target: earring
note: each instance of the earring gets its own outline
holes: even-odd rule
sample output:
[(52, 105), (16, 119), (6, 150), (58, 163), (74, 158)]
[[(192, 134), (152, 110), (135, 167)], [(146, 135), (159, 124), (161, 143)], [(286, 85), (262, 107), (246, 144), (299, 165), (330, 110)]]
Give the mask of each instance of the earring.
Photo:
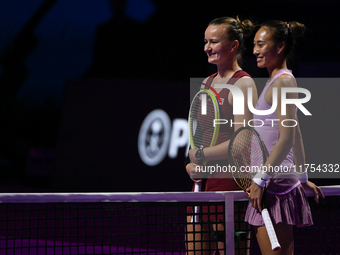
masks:
[(278, 54), (280, 54), (280, 51), (278, 51)]

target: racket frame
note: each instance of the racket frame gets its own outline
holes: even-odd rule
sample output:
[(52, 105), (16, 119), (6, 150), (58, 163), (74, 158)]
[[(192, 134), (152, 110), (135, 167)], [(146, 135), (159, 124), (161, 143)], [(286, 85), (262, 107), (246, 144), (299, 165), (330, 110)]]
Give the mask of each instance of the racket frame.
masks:
[[(215, 115), (214, 113), (214, 119), (218, 119), (220, 118), (220, 114), (219, 105), (214, 95), (209, 90), (202, 88), (199, 89), (201, 90), (197, 92), (192, 101), (189, 112), (188, 120), (189, 140), (191, 148), (192, 149), (196, 147), (198, 148), (202, 146), (196, 146), (194, 143), (194, 139), (192, 133), (191, 123), (192, 119), (191, 115), (194, 102), (195, 98), (204, 94), (204, 92), (209, 96), (213, 103)], [(209, 147), (213, 146), (216, 144), (218, 136), (219, 130), (219, 125), (216, 125), (214, 129), (212, 140)], [(199, 207), (197, 206), (196, 205), (194, 209), (195, 217), (192, 217), (192, 222), (198, 223), (199, 221), (199, 214), (198, 216), (199, 211)], [(201, 190), (201, 183), (199, 183), (195, 182), (194, 191), (195, 192), (200, 192)], [(206, 160), (203, 164), (205, 165), (207, 162)]]
[[(263, 162), (266, 162), (268, 156), (268, 152), (264, 143), (261, 137), (257, 131), (253, 128), (249, 126), (243, 126), (245, 127), (241, 127), (234, 132), (230, 140), (229, 146), (228, 149), (228, 157), (229, 165), (231, 162), (235, 162), (236, 161), (232, 159), (232, 152), (231, 154), (233, 144), (235, 139), (239, 133), (245, 129), (250, 130), (257, 138), (259, 142), (262, 152), (263, 158)], [(245, 187), (239, 182), (239, 178), (236, 177), (236, 172), (232, 171), (232, 175), (235, 181), (240, 188), (246, 192), (248, 192), (245, 190), (249, 187)], [(249, 178), (253, 179), (254, 176), (250, 173), (248, 174)], [(239, 166), (235, 166), (238, 168), (239, 168)]]
[[(206, 92), (207, 95), (209, 95), (213, 102), (215, 113), (214, 119), (219, 119), (220, 116), (218, 103), (215, 97), (210, 91), (206, 89), (200, 88), (200, 90), (201, 91), (197, 92), (192, 101), (198, 96), (199, 96), (205, 92)], [(189, 139), (190, 145), (192, 149), (196, 147), (199, 148), (199, 146), (195, 146), (191, 128), (191, 119), (192, 119), (191, 115), (193, 104), (193, 102), (190, 107), (188, 119), (189, 137)], [(213, 137), (211, 142), (210, 147), (216, 144), (218, 136), (219, 130), (219, 125), (216, 125), (214, 129)]]

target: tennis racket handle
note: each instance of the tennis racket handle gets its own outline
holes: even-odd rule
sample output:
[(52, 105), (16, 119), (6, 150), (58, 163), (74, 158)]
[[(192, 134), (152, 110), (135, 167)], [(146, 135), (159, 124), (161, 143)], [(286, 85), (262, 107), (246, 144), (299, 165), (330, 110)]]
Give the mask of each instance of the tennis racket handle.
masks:
[(201, 182), (195, 182), (194, 188), (194, 192), (200, 192), (201, 190)]
[(271, 245), (273, 251), (279, 250), (281, 247), (278, 241), (273, 225), (271, 220), (267, 209), (263, 209), (261, 213), (263, 218), (264, 222), (269, 238)]
[[(199, 223), (199, 209), (201, 209), (197, 206), (194, 207), (194, 211), (195, 215), (192, 218), (191, 222), (195, 223)], [(201, 190), (201, 183), (199, 182), (200, 183), (195, 182), (194, 188), (194, 192), (200, 192)]]

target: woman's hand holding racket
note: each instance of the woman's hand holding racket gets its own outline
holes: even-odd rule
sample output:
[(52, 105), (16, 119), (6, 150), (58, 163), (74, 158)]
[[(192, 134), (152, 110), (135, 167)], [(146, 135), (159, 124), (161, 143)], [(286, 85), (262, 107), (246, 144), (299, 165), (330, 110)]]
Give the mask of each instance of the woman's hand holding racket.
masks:
[(202, 167), (200, 166), (202, 165), (199, 165), (195, 163), (191, 163), (187, 165), (186, 170), (191, 179), (196, 183), (197, 183), (202, 181), (202, 174), (201, 174), (195, 170)]
[(250, 201), (250, 202), (255, 209), (260, 209), (258, 210), (262, 211), (262, 199), (264, 191), (264, 187), (261, 187), (255, 183), (253, 183), (250, 187), (246, 189), (246, 191), (248, 194)]

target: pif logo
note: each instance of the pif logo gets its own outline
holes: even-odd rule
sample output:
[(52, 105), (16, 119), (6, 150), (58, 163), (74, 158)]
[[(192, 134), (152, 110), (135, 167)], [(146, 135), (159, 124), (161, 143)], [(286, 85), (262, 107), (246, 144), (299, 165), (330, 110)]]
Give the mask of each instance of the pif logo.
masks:
[[(162, 162), (166, 155), (170, 158), (177, 158), (179, 148), (184, 147), (188, 147), (188, 138), (189, 136), (187, 128), (187, 120), (183, 119), (174, 119), (171, 125), (171, 120), (166, 112), (160, 109), (157, 109), (150, 112), (144, 120), (141, 126), (138, 137), (138, 150), (140, 157), (145, 164), (151, 166), (155, 166)], [(188, 149), (184, 150), (188, 152)]]
[[(309, 101), (311, 97), (311, 93), (307, 89), (296, 87), (282, 87), (281, 90), (281, 114), (286, 116), (286, 104), (293, 104), (305, 114), (311, 116), (312, 114), (302, 105)], [(244, 97), (243, 93), (241, 89), (233, 85), (223, 84), (216, 84), (214, 88), (225, 88), (229, 89), (232, 94), (233, 98), (233, 115), (244, 115)], [(252, 96), (252, 89), (250, 86), (247, 91), (248, 95), (247, 105), (249, 109), (253, 114), (260, 115), (268, 115), (272, 113), (276, 110), (278, 102), (277, 88), (274, 87), (272, 90), (272, 98), (273, 100), (271, 108), (266, 110), (258, 110), (253, 107)], [(305, 94), (305, 98), (294, 98), (296, 99), (287, 98), (287, 93), (301, 93)], [(206, 115), (207, 102), (203, 97), (201, 105), (202, 115)], [(220, 99), (218, 95), (215, 90), (212, 90), (217, 96)]]

